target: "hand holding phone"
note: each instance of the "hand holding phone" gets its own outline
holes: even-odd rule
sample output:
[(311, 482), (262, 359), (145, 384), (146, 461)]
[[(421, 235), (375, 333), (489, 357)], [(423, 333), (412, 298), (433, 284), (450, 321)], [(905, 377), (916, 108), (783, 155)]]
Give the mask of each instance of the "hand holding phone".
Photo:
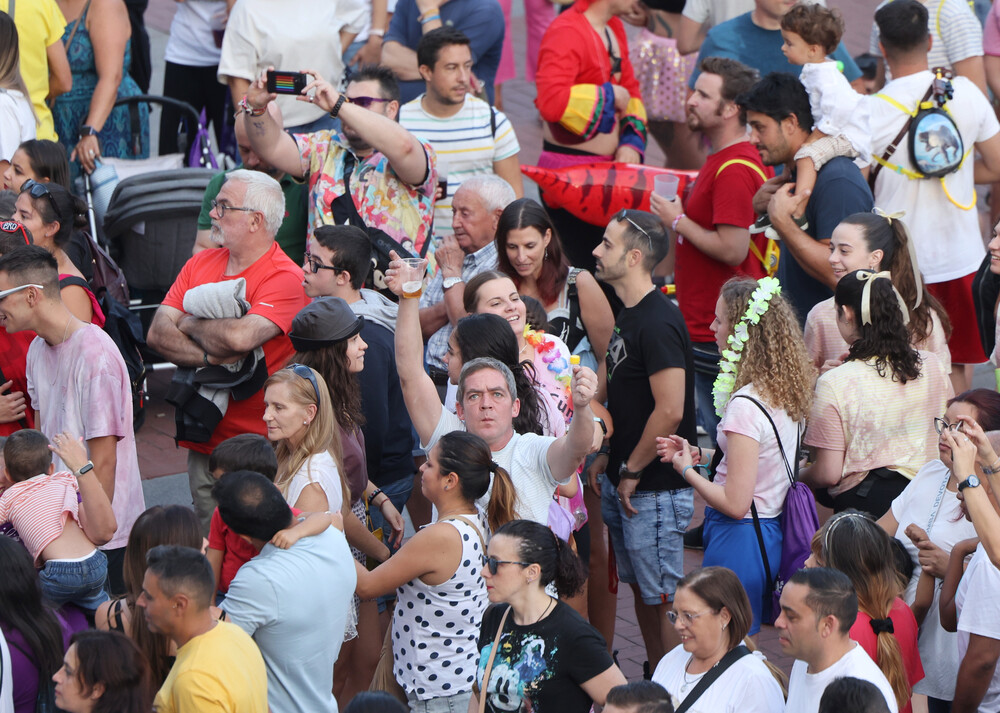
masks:
[(304, 73), (275, 70), (268, 70), (266, 74), (266, 84), (268, 92), (277, 94), (292, 95), (301, 95), (309, 81), (308, 75)]

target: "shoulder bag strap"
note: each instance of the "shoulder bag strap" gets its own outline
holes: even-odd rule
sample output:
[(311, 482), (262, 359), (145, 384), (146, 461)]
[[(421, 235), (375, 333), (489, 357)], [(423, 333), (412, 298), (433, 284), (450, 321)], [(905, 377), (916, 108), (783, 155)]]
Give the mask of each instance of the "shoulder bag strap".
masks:
[(685, 713), (710, 686), (731, 666), (738, 660), (752, 653), (745, 645), (741, 644), (731, 650), (705, 674), (691, 692), (675, 710), (675, 713)]
[[(68, 51), (72, 44), (78, 29), (81, 23), (85, 18), (91, 4), (91, 0), (87, 0), (87, 1), (80, 15), (74, 23), (69, 36), (67, 40), (64, 44), (64, 48)], [(12, 0), (11, 5), (13, 5), (13, 0)]]
[(483, 685), (479, 693), (479, 713), (485, 713), (486, 698), (489, 687), (489, 681), (495, 657), (506, 620), (513, 606), (508, 605), (508, 607), (502, 616), (495, 636), (493, 642), (490, 654), (487, 661), (482, 679)]
[(791, 484), (795, 483), (795, 473), (789, 463), (784, 451), (780, 436), (775, 423), (763, 404), (754, 398), (744, 394), (738, 394), (733, 398), (744, 398), (754, 403), (761, 411), (767, 419), (773, 430), (781, 457)]
[(470, 526), (476, 533), (479, 538), (482, 549), (482, 553), (485, 558), (486, 554), (486, 544), (481, 529), (475, 524), (467, 518), (461, 515), (455, 515), (448, 519), (453, 520), (458, 520)]
[(15, 13), (15, 0), (9, 0), (7, 13), (13, 20)]
[[(899, 133), (887, 147), (880, 160), (876, 160), (869, 173), (868, 182), (871, 189), (874, 192), (875, 181), (878, 174), (884, 164), (893, 156), (897, 149), (899, 144), (909, 131), (921, 104), (929, 99), (933, 93), (934, 87), (933, 81), (926, 93), (917, 105), (917, 109), (905, 123)], [(878, 97), (895, 104), (899, 104), (885, 95), (879, 94)]]

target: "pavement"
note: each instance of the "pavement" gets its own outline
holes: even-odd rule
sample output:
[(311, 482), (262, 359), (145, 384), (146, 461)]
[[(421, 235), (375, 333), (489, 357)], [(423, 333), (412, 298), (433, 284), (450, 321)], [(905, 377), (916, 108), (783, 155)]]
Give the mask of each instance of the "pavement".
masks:
[[(137, 436), (139, 460), (147, 506), (172, 503), (191, 504), (186, 475), (186, 452), (174, 444), (173, 408), (162, 399), (172, 371), (156, 371), (150, 376), (146, 423)], [(534, 106), (535, 86), (517, 78), (503, 86), (504, 111), (513, 123), (521, 145), (521, 164), (534, 164), (542, 147), (541, 124)], [(629, 587), (619, 587), (616, 631), (614, 643), (624, 675), (631, 680), (641, 679), (643, 662), (646, 657)], [(170, 24), (176, 5), (173, 0), (151, 0), (145, 17), (151, 41), (154, 70), (150, 94), (161, 94), (163, 83), (163, 56)], [(832, 0), (828, 5), (842, 9), (847, 27), (844, 41), (853, 56), (866, 50), (876, 0)], [(781, 654), (774, 627), (764, 626), (759, 636), (757, 645), (767, 657), (786, 672), (790, 671), (792, 661)], [(520, 0), (515, 0), (511, 28), (519, 73), (523, 77), (524, 37), (523, 6)], [(975, 385), (993, 389), (992, 372), (984, 367), (977, 370)], [(700, 566), (702, 552), (686, 550), (684, 557), (685, 572)], [(647, 158), (649, 164), (664, 165), (664, 155), (651, 140)], [(157, 146), (159, 109), (153, 109), (151, 123), (152, 145)], [(696, 523), (700, 522), (703, 502), (696, 503)], [(537, 190), (525, 179), (528, 196)]]

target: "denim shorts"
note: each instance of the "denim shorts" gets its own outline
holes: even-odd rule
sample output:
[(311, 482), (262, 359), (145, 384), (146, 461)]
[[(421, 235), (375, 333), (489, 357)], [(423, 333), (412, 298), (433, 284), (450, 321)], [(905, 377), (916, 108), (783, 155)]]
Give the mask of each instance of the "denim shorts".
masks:
[(433, 698), (420, 701), (412, 691), (407, 694), (409, 710), (413, 713), (468, 713), (471, 696), (471, 690), (450, 696)]
[(50, 603), (58, 608), (70, 602), (86, 610), (96, 610), (99, 605), (109, 600), (109, 596), (104, 588), (107, 577), (107, 558), (101, 550), (96, 550), (94, 554), (82, 561), (73, 561), (51, 560), (46, 562), (39, 575), (43, 593)]
[(683, 535), (689, 525), (694, 509), (692, 488), (663, 491), (636, 491), (629, 500), (639, 514), (627, 517), (618, 499), (617, 491), (609, 479), (604, 478), (601, 489), (603, 518), (608, 528), (616, 561), (619, 580), (627, 584), (637, 584), (643, 602), (648, 605), (656, 605), (671, 601), (677, 583), (683, 576)]

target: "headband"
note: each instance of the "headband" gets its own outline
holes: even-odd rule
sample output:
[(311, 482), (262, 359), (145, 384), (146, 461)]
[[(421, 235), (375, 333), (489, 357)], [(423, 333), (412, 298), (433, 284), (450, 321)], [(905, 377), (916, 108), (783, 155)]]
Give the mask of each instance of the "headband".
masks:
[(902, 297), (891, 281), (891, 273), (887, 271), (873, 272), (865, 270), (859, 270), (857, 273), (857, 279), (865, 283), (863, 287), (861, 309), (862, 325), (868, 325), (872, 324), (871, 310), (871, 286), (874, 281), (878, 279), (884, 279), (889, 280), (891, 287), (896, 298), (902, 315), (904, 325), (908, 324), (909, 320), (909, 311)]
[(828, 526), (823, 541), (824, 554), (830, 552), (829, 543), (829, 539), (832, 532), (838, 524), (850, 518), (857, 518), (869, 521), (871, 520), (861, 512), (847, 512), (835, 517), (828, 521)]
[[(910, 260), (914, 280), (916, 287), (916, 298), (913, 307), (915, 309), (922, 303), (923, 285), (922, 276), (920, 271), (914, 242), (910, 237), (904, 223), (902, 224), (906, 245)], [(905, 216), (905, 211), (899, 211), (892, 213), (887, 213), (877, 207), (873, 207), (872, 212), (880, 217), (885, 218), (891, 227), (894, 220), (898, 220)]]

